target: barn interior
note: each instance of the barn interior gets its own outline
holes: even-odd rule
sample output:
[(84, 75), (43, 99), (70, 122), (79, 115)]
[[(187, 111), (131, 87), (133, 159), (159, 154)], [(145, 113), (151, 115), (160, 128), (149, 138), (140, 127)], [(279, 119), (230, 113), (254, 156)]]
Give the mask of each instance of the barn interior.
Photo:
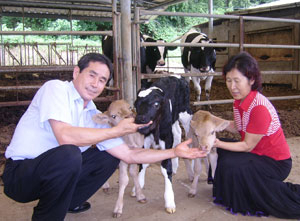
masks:
[[(213, 22), (213, 37), (218, 36), (218, 47), (228, 47), (225, 52), (218, 53), (218, 67), (212, 93), (211, 102), (215, 102), (212, 113), (225, 118), (232, 118), (231, 111), (230, 96), (226, 94), (224, 84), (220, 75), (222, 65), (227, 58), (241, 49), (256, 53), (260, 63), (267, 68), (263, 69), (269, 78), (264, 91), (267, 96), (274, 97), (274, 104), (278, 110), (287, 137), (295, 137), (300, 136), (300, 125), (294, 122), (299, 122), (300, 93), (299, 72), (300, 68), (299, 55), (299, 3), (290, 3), (279, 6), (242, 11), (237, 11), (227, 15), (232, 17), (215, 16)], [(41, 18), (58, 18), (72, 20), (106, 21), (115, 24), (112, 30), (108, 31), (99, 30), (91, 32), (83, 30), (79, 31), (72, 30), (59, 32), (43, 31), (38, 32), (18, 31), (0, 31), (0, 36), (19, 35), (23, 36), (34, 35), (100, 35), (117, 33), (116, 44), (124, 44), (123, 52), (118, 51), (119, 57), (115, 57), (116, 61), (121, 57), (126, 61), (122, 63), (115, 62), (115, 73), (123, 73), (115, 77), (118, 79), (112, 87), (107, 89), (105, 96), (101, 96), (97, 101), (98, 107), (104, 111), (110, 101), (120, 98), (124, 98), (133, 101), (135, 96), (134, 79), (132, 79), (132, 69), (138, 74), (138, 61), (134, 60), (135, 55), (128, 52), (134, 47), (135, 35), (130, 33), (136, 32), (139, 23), (153, 19), (160, 14), (171, 15), (164, 9), (173, 4), (177, 4), (185, 0), (51, 0), (16, 0), (12, 1), (0, 0), (1, 16)], [(49, 46), (58, 63), (52, 65), (51, 57), (43, 56), (38, 57), (38, 48), (33, 44), (26, 54), (29, 58), (31, 49), (35, 51), (35, 56), (39, 58), (40, 63), (24, 59), (24, 55), (15, 54), (10, 50), (10, 46), (1, 42), (0, 53), (0, 126), (0, 175), (4, 164), (4, 153), (19, 119), (25, 111), (35, 92), (45, 81), (55, 78), (71, 81), (72, 71), (79, 55), (74, 47), (67, 59), (56, 54), (55, 45)], [(132, 209), (124, 218), (124, 220), (151, 220), (155, 219), (170, 220), (165, 214), (161, 213), (157, 201), (159, 189), (148, 188), (149, 195), (154, 195), (157, 199), (149, 202), (148, 210), (142, 205), (137, 206), (134, 200), (128, 202), (128, 207)], [(111, 209), (106, 204), (113, 205), (115, 198), (99, 192), (92, 200), (94, 207), (90, 214), (77, 217), (69, 215), (66, 220), (112, 220), (110, 215)], [(199, 212), (189, 207), (190, 203), (185, 201), (185, 177), (178, 175), (177, 180), (177, 196), (182, 209), (173, 220), (198, 220)], [(4, 197), (2, 192), (1, 198), (7, 207), (0, 208), (0, 214), (10, 214), (12, 220), (27, 220), (23, 217), (30, 217), (34, 205), (16, 204)], [(212, 213), (215, 220), (224, 219), (223, 213), (218, 213), (205, 201), (209, 196), (208, 187), (199, 194), (204, 197), (201, 202), (201, 212), (203, 220), (211, 219)], [(245, 20), (241, 27), (240, 19), (252, 16), (289, 19), (284, 22), (280, 20), (279, 27), (275, 21), (271, 24), (267, 21)], [(5, 65), (2, 54), (11, 52), (9, 65)], [(270, 50), (266, 45), (271, 42), (283, 48)], [(100, 47), (87, 47), (84, 52), (102, 51)], [(205, 32), (209, 32), (209, 22), (198, 26)], [(135, 21), (134, 15), (138, 9), (142, 11), (139, 21)], [(167, 43), (171, 46), (178, 46), (180, 43)], [(208, 101), (201, 101), (203, 105), (208, 105)], [(103, 210), (99, 219), (99, 207)], [(257, 47), (249, 46), (252, 44), (261, 44)], [(158, 168), (154, 168), (152, 172), (157, 173)], [(235, 220), (246, 219), (239, 216)], [(112, 195), (116, 195), (116, 186)], [(270, 57), (264, 60), (265, 55)], [(274, 96), (279, 97), (278, 102)], [(131, 36), (129, 40), (126, 36)], [(279, 87), (277, 82), (281, 82)]]

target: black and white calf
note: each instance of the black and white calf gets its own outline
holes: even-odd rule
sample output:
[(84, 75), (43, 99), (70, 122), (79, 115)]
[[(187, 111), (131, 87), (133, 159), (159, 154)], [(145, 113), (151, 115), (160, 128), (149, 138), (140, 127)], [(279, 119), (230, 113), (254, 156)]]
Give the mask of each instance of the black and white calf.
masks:
[[(181, 134), (182, 132), (179, 124), (179, 120), (184, 128), (187, 135), (189, 128), (189, 124), (192, 117), (192, 112), (190, 108), (189, 86), (185, 79), (179, 76), (175, 76), (165, 77), (160, 79), (152, 84), (150, 88), (140, 90), (135, 102), (136, 114), (135, 122), (141, 124), (147, 123), (153, 121), (152, 125), (140, 129), (139, 132), (145, 135), (144, 148), (149, 148), (152, 146), (154, 148), (169, 149), (174, 147), (181, 142)], [(174, 213), (176, 209), (172, 184), (172, 174), (176, 172), (178, 165), (178, 159), (168, 159), (161, 162), (161, 171), (164, 177), (165, 183), (165, 208), (168, 213)], [(148, 164), (143, 164), (143, 167), (139, 175), (139, 179), (141, 187), (144, 187), (145, 173)]]
[[(214, 72), (215, 68), (216, 58), (216, 53), (214, 47), (181, 47), (181, 57), (182, 63), (184, 67), (185, 73), (191, 72), (192, 73), (202, 73), (207, 72), (209, 73)], [(206, 34), (195, 31), (192, 31), (185, 34), (181, 39), (181, 43), (212, 43), (212, 40), (209, 39)], [(197, 100), (200, 101), (201, 90), (200, 81), (202, 80), (206, 80), (205, 86), (205, 90), (207, 101), (210, 97), (211, 83), (212, 85), (213, 76), (205, 76), (203, 77), (192, 77), (193, 84), (197, 94)]]

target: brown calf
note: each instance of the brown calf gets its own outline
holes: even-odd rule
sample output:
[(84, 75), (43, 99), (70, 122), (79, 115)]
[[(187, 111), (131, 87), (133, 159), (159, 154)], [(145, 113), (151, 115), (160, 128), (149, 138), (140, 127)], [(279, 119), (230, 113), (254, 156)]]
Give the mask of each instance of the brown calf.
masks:
[[(212, 148), (216, 138), (216, 132), (219, 132), (223, 130), (229, 125), (229, 121), (220, 118), (213, 115), (206, 111), (199, 110), (194, 114), (190, 123), (190, 127), (188, 135), (189, 138), (192, 138), (192, 142), (191, 146), (200, 148), (208, 152), (207, 158), (203, 158), (206, 162), (207, 167), (208, 169), (208, 161), (210, 162), (212, 169), (212, 175), (213, 177), (216, 168), (217, 162), (217, 153), (215, 149), (216, 148)], [(202, 158), (194, 159), (194, 167), (193, 169), (189, 160), (185, 159), (185, 163), (187, 170), (188, 176), (192, 183), (191, 188), (189, 192), (189, 197), (195, 197), (197, 190), (197, 185), (198, 181), (201, 171), (201, 162)]]
[[(112, 126), (116, 125), (122, 120), (129, 117), (134, 117), (134, 114), (129, 105), (125, 100), (118, 100), (111, 103), (106, 112), (94, 115), (93, 119), (96, 123), (103, 124), (109, 124)], [(127, 170), (128, 164), (122, 161), (121, 161), (119, 165), (119, 193), (118, 197), (113, 213), (113, 217), (116, 218), (120, 217), (122, 215), (123, 203), (123, 198), (125, 189), (128, 184), (129, 180)], [(135, 192), (131, 192), (131, 196), (136, 196), (137, 200), (141, 203), (145, 203), (146, 199), (143, 193), (140, 185), (138, 179), (138, 168), (137, 164), (129, 164), (129, 172), (133, 179), (135, 188)], [(137, 132), (127, 135), (123, 136), (125, 143), (131, 148), (139, 148), (143, 147), (144, 141), (144, 136)], [(108, 181), (102, 186), (109, 187)]]

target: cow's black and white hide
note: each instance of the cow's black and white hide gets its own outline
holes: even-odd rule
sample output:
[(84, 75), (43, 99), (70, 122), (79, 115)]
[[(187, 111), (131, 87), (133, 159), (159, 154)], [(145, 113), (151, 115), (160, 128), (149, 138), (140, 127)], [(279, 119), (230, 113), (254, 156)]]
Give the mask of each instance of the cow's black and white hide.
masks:
[[(190, 108), (189, 86), (186, 80), (179, 76), (164, 77), (153, 83), (151, 87), (147, 89), (143, 89), (139, 91), (135, 102), (136, 114), (135, 122), (139, 124), (144, 124), (151, 121), (153, 122), (150, 126), (139, 129), (139, 132), (145, 135), (144, 148), (149, 148), (152, 146), (154, 148), (169, 149), (174, 147), (181, 142), (181, 134), (182, 132), (179, 124), (179, 120), (184, 128), (187, 135), (189, 128), (189, 124), (192, 117), (192, 112)], [(176, 173), (178, 165), (178, 159), (168, 159), (161, 162), (161, 170), (165, 180), (165, 195), (164, 193), (166, 211), (169, 213), (174, 213), (176, 209), (172, 184), (172, 174)], [(141, 169), (139, 176), (140, 184), (143, 188), (145, 179), (145, 172), (148, 164), (143, 164), (142, 171)]]
[[(146, 57), (145, 64), (146, 70), (145, 72), (141, 71), (144, 73), (148, 73), (149, 74), (154, 73), (156, 67), (159, 66), (164, 66), (166, 62), (165, 61), (167, 54), (169, 50), (174, 50), (178, 47), (166, 46), (146, 46)], [(148, 36), (144, 35), (144, 38), (145, 42), (165, 43), (165, 41), (161, 39), (157, 40), (154, 39)]]
[(109, 58), (112, 63), (113, 61), (113, 37), (108, 35), (104, 35), (101, 40), (102, 46), (102, 53)]
[[(184, 67), (185, 73), (213, 73), (215, 69), (216, 57), (216, 53), (215, 48), (211, 47), (181, 47), (181, 60)], [(195, 76), (197, 77), (192, 77), (193, 84), (197, 94), (197, 100), (200, 101), (201, 91), (200, 81), (205, 79), (205, 87), (206, 99), (209, 100), (210, 96), (211, 87), (213, 76), (207, 76), (199, 77)], [(181, 39), (181, 43), (212, 43), (212, 40), (209, 39), (206, 34), (195, 31), (191, 31), (183, 35)], [(186, 78), (189, 79), (191, 78)]]
[[(104, 35), (106, 36), (102, 36), (102, 50), (103, 54), (109, 58), (112, 63), (113, 63), (113, 37), (108, 35)], [(146, 48), (144, 47), (140, 47), (140, 51), (141, 69), (144, 74), (146, 71)], [(107, 82), (107, 86), (113, 86), (113, 78)], [(143, 38), (141, 35), (141, 42), (145, 40)]]

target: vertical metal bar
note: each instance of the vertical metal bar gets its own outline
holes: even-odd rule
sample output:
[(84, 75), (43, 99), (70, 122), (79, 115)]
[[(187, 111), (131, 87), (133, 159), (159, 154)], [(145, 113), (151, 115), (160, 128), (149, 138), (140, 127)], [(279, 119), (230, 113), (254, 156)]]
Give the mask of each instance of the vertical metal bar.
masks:
[(53, 44), (52, 43), (48, 45), (48, 60), (49, 64), (52, 64), (52, 50)]
[(124, 77), (123, 64), (122, 56), (121, 39), (121, 15), (119, 13), (116, 15), (117, 21), (117, 31), (118, 35), (116, 36), (118, 44), (118, 50), (117, 54), (118, 62), (118, 66), (119, 74), (118, 72), (119, 79), (122, 79), (119, 82), (120, 94), (119, 92), (120, 98), (120, 99), (124, 99), (124, 92), (123, 81)]
[(35, 63), (35, 61), (34, 48), (33, 49), (34, 45), (32, 45), (31, 49), (32, 47), (32, 65), (36, 64)]
[[(0, 66), (3, 65), (3, 66), (5, 65), (4, 62), (4, 58), (5, 54), (4, 51), (5, 53), (4, 49), (3, 38), (2, 34), (0, 36), (1, 42), (1, 46), (0, 51), (1, 49), (0, 60)], [(0, 31), (2, 32), (2, 14), (0, 14)]]
[(132, 107), (133, 103), (133, 97), (132, 76), (132, 58), (131, 37), (131, 1), (129, 0), (122, 0), (124, 1), (120, 1), (121, 5), (121, 17), (122, 15), (121, 24), (122, 45), (123, 53), (122, 51), (123, 60), (124, 80), (123, 78), (124, 86), (124, 98)]
[(243, 16), (241, 16), (239, 17), (240, 25), (240, 29), (239, 27), (240, 33), (239, 33), (240, 35), (240, 48), (239, 46), (240, 52), (244, 50), (244, 23)]
[[(22, 51), (22, 47), (20, 45), (20, 62), (22, 66), (22, 64), (26, 65), (26, 37), (27, 36), (23, 35), (23, 40), (24, 50), (24, 54), (25, 60), (23, 63), (22, 53), (23, 55)], [(22, 17), (23, 31), (25, 31), (25, 25), (24, 10), (24, 6), (22, 9)]]
[(69, 65), (69, 44), (66, 44), (66, 53), (67, 65)]
[(19, 46), (20, 54), (19, 52), (20, 56), (19, 54), (20, 58), (20, 66), (24, 65), (23, 64), (23, 63), (22, 59), (23, 61), (22, 53), (22, 45), (20, 42)]
[(140, 46), (141, 48), (140, 40), (141, 36), (140, 35), (140, 27), (139, 23), (140, 17), (140, 8), (137, 7), (135, 10), (135, 15), (136, 33), (136, 61), (137, 83), (137, 92), (141, 87), (141, 63)]
[[(0, 61), (3, 66), (5, 66), (5, 48), (4, 43), (3, 36), (1, 33), (0, 37), (1, 35), (1, 52), (2, 58), (1, 56), (1, 61)], [(0, 29), (2, 33), (2, 15), (1, 13), (0, 22)]]
[[(132, 23), (132, 57), (132, 61), (133, 65), (132, 68), (132, 78), (133, 96), (133, 100), (137, 99), (136, 98), (137, 88), (137, 44), (136, 46), (137, 38), (136, 29), (137, 29), (135, 21), (134, 23)], [(134, 4), (134, 13), (136, 10), (136, 1)], [(134, 15), (134, 21), (136, 18), (135, 13)]]
[[(209, 25), (208, 36), (211, 40), (213, 37), (213, 17), (210, 17), (209, 20)], [(213, 15), (213, 0), (209, 0), (209, 14), (212, 15)]]
[[(69, 10), (69, 14), (70, 26), (70, 31), (73, 31), (72, 26), (72, 12), (73, 11)], [(71, 43), (73, 47), (73, 35), (71, 35)]]
[[(119, 43), (117, 36), (120, 34), (118, 34), (117, 25), (117, 13), (118, 15), (117, 8), (117, 0), (113, 0), (112, 3), (112, 20), (113, 44), (114, 45), (113, 50), (113, 56), (114, 74), (114, 87), (119, 87), (121, 80), (120, 82), (119, 75), (119, 63), (118, 59)], [(114, 95), (115, 99), (120, 99), (120, 91), (118, 92), (114, 92)]]
[[(25, 31), (25, 21), (24, 18), (25, 20), (24, 15), (24, 7), (22, 7), (22, 21), (23, 27), (23, 31)], [(27, 36), (23, 35), (23, 41), (25, 45), (26, 39), (25, 41), (26, 37)]]

